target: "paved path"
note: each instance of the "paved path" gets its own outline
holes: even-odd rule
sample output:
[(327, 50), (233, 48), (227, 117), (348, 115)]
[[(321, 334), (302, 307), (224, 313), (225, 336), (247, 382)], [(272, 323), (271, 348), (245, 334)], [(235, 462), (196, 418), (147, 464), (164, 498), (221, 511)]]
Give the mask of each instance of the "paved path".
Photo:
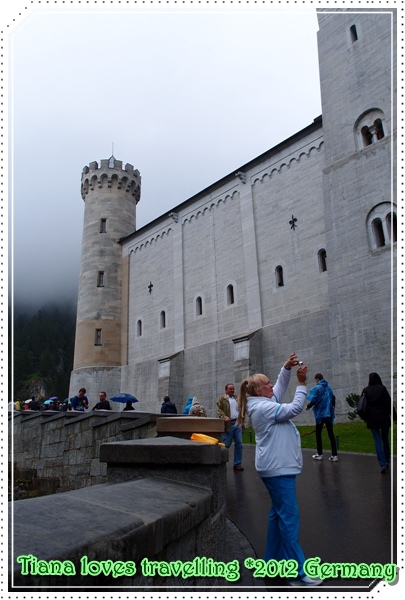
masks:
[[(300, 539), (301, 545), (307, 558), (320, 557), (322, 562), (376, 563), (396, 563), (396, 523), (395, 518), (396, 478), (389, 475), (381, 475), (375, 455), (340, 453), (338, 464), (327, 460), (329, 454), (325, 453), (323, 461), (314, 461), (311, 457), (314, 451), (303, 449), (304, 462), (303, 471), (297, 478), (297, 493), (301, 516)], [(227, 516), (246, 538), (257, 557), (262, 558), (264, 553), (268, 514), (271, 502), (266, 488), (257, 476), (254, 466), (254, 446), (245, 445), (243, 462), (244, 472), (233, 471), (233, 449), (230, 450), (230, 460), (227, 467), (228, 494), (227, 499)], [(322, 590), (358, 591), (369, 588), (371, 579), (341, 579), (328, 579), (322, 586)], [(242, 548), (234, 548), (241, 566), (240, 586), (248, 585), (261, 586), (267, 584), (267, 589), (275, 589), (280, 585), (285, 587), (285, 580), (255, 581), (242, 567), (244, 558)], [(395, 474), (396, 460), (392, 470)], [(230, 547), (230, 561), (232, 552)]]

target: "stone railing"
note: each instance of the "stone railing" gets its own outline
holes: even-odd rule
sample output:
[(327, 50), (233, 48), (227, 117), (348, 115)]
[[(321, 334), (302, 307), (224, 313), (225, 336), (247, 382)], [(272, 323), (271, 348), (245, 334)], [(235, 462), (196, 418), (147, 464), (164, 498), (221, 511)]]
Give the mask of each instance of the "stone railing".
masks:
[(110, 442), (100, 445), (100, 460), (107, 465), (107, 483), (57, 494), (10, 503), (10, 587), (11, 591), (57, 590), (116, 591), (142, 589), (151, 591), (168, 590), (223, 585), (237, 565), (224, 563), (225, 550), (226, 464), (229, 451), (222, 447), (167, 436), (160, 438)]
[(107, 465), (99, 460), (101, 443), (152, 438), (159, 436), (173, 436), (190, 440), (191, 433), (204, 433), (219, 439), (224, 429), (224, 423), (222, 419), (191, 417), (186, 415), (163, 415), (137, 411), (117, 412), (113, 411), (71, 412), (45, 411), (46, 412), (25, 411), (21, 413), (15, 412), (9, 418), (9, 452), (10, 462), (14, 469), (15, 479), (36, 479), (39, 489), (46, 491), (66, 491), (106, 482)]

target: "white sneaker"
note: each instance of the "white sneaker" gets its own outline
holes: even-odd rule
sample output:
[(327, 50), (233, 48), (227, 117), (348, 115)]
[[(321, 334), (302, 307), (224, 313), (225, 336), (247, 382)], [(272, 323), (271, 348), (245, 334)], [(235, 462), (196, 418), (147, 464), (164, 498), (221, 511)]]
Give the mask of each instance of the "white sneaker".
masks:
[(338, 461), (338, 457), (336, 456), (331, 456), (330, 458), (329, 456), (329, 461), (333, 462), (337, 462)]
[(316, 455), (312, 455), (312, 458), (315, 460), (321, 460), (323, 459), (323, 455), (322, 455), (314, 454)]
[(289, 585), (294, 586), (318, 586), (322, 584), (324, 580), (320, 579), (311, 578), (308, 576), (303, 576), (302, 578), (296, 579), (289, 579), (288, 581)]

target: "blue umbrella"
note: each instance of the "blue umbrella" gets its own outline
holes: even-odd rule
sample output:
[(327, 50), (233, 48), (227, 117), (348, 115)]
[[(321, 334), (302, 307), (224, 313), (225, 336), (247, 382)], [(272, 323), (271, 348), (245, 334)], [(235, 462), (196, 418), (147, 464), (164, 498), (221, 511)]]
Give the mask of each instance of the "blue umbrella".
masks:
[(129, 401), (132, 402), (138, 402), (138, 401), (133, 395), (126, 393), (120, 393), (111, 397), (110, 400), (114, 402), (118, 402), (125, 403)]

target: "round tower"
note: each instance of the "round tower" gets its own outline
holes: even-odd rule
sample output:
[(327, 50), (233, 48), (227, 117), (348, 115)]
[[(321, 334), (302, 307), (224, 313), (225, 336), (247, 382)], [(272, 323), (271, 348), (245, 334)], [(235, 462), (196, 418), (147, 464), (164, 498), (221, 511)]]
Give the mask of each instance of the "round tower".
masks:
[(101, 161), (100, 167), (96, 161), (83, 168), (81, 183), (81, 192), (85, 205), (76, 330), (74, 361), (74, 369), (71, 380), (71, 393), (77, 393), (76, 386), (92, 387), (88, 380), (90, 367), (93, 374), (101, 369), (119, 367), (121, 363), (121, 330), (123, 271), (121, 239), (134, 232), (136, 228), (136, 205), (140, 199), (141, 178), (138, 170), (128, 163), (123, 167), (122, 162), (113, 157)]

